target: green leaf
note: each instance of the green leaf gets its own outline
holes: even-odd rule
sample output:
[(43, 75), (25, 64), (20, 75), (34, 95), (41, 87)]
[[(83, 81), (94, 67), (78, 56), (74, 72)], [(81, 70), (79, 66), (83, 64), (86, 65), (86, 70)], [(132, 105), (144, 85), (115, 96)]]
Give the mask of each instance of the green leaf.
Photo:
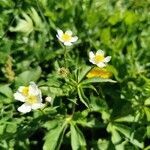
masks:
[(142, 141), (141, 144), (138, 140), (134, 139), (129, 141), (134, 145), (135, 145), (140, 148), (143, 149), (144, 147), (144, 143)]
[(67, 125), (65, 122), (63, 125), (61, 124), (50, 130), (46, 135), (44, 139), (45, 139), (45, 144), (44, 142), (43, 150), (59, 150), (60, 144), (61, 144), (64, 133), (67, 127)]
[(150, 121), (150, 108), (146, 107), (144, 107), (144, 109), (147, 119), (147, 121)]
[(126, 137), (129, 139), (132, 144), (137, 146), (141, 148), (143, 148), (144, 144), (143, 146), (143, 142), (141, 143), (132, 136), (135, 135), (130, 133), (132, 133), (130, 128), (124, 125), (119, 124), (121, 125), (117, 124), (118, 125), (115, 124), (114, 128), (120, 132)]
[(126, 116), (115, 119), (116, 122), (136, 122), (137, 121), (135, 117), (129, 114), (130, 115)]
[(110, 41), (111, 37), (111, 31), (110, 27), (106, 28), (105, 28), (100, 31), (100, 35), (101, 41), (103, 41), (104, 44), (109, 45), (111, 44), (111, 39)]
[(89, 107), (87, 98), (85, 96), (82, 88), (78, 87), (78, 95), (80, 99), (81, 102), (87, 107)]
[(11, 133), (15, 133), (17, 130), (17, 124), (13, 123), (9, 124), (6, 126), (6, 132)]
[(78, 75), (78, 83), (80, 83), (86, 75), (92, 68), (93, 67), (86, 66), (85, 67), (81, 69)]
[(103, 141), (103, 139), (99, 139), (97, 143), (98, 147), (99, 150), (108, 150), (109, 144), (110, 142), (109, 141), (104, 139)]
[(20, 74), (15, 78), (15, 82), (17, 86), (20, 85), (24, 85), (27, 84), (25, 85), (29, 84), (29, 82), (33, 81), (37, 81), (40, 77), (41, 73), (41, 69), (39, 66), (38, 68), (27, 71), (25, 71)]
[(131, 129), (128, 127), (124, 125), (120, 124), (116, 124), (115, 123), (114, 128), (120, 132), (125, 136), (130, 139), (131, 133)]
[(13, 94), (12, 90), (11, 89), (8, 84), (4, 85), (0, 85), (0, 93), (2, 93), (4, 95), (9, 98), (12, 98)]
[(113, 131), (112, 129), (112, 135), (111, 139), (113, 143), (114, 144), (118, 144), (122, 139), (119, 133), (114, 129)]
[(58, 120), (50, 120), (52, 121), (48, 121), (42, 126), (49, 130), (57, 127), (58, 125)]
[(107, 131), (111, 133), (112, 134), (111, 139), (111, 140), (113, 144), (118, 144), (122, 139), (120, 135), (116, 130), (114, 127), (115, 126), (111, 123), (109, 123), (107, 127)]
[(83, 134), (76, 125), (71, 124), (71, 145), (73, 150), (86, 150), (86, 142)]
[(149, 106), (150, 104), (150, 98), (147, 98), (144, 103), (144, 105)]
[(146, 133), (147, 133), (148, 138), (150, 138), (150, 125), (146, 127), (147, 131)]
[(124, 20), (127, 25), (132, 25), (138, 21), (138, 17), (136, 13), (135, 15), (135, 12), (130, 11), (126, 11), (125, 14), (125, 19)]
[(0, 125), (0, 135), (2, 135), (4, 131), (5, 127), (5, 125)]
[(94, 83), (101, 83), (106, 82), (115, 83), (117, 82), (111, 79), (105, 79), (97, 77), (93, 77), (95, 78), (86, 79), (81, 82), (80, 85), (82, 85)]

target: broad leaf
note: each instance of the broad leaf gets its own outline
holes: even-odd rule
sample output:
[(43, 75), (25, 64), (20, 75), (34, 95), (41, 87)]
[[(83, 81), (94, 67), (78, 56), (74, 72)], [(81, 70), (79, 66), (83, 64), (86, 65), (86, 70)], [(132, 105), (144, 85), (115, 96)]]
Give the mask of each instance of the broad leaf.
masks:
[(22, 85), (29, 84), (29, 82), (33, 81), (37, 81), (40, 77), (41, 73), (41, 69), (39, 66), (37, 69), (33, 69), (28, 71), (26, 71), (18, 75), (15, 80), (17, 86), (18, 85)]

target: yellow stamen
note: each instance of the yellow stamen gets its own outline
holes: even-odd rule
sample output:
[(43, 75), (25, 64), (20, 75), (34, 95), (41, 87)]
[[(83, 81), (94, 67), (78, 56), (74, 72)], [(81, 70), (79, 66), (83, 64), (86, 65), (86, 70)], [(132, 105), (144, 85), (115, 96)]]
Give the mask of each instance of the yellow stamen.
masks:
[(104, 58), (104, 55), (100, 54), (96, 55), (94, 59), (96, 63), (103, 62)]
[(26, 103), (30, 104), (34, 104), (37, 103), (37, 97), (33, 95), (29, 95), (26, 100)]
[(29, 91), (29, 87), (25, 87), (23, 88), (21, 93), (25, 96), (27, 96)]
[(97, 77), (104, 78), (110, 78), (112, 75), (112, 73), (106, 69), (104, 68), (94, 67), (96, 68), (94, 68), (87, 74), (87, 78)]
[(71, 35), (64, 33), (61, 38), (64, 42), (70, 42), (71, 38), (72, 38)]

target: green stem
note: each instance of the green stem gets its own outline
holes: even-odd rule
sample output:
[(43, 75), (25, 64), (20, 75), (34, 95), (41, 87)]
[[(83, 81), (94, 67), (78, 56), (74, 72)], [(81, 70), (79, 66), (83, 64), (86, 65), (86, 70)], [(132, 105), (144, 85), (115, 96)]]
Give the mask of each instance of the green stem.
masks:
[(65, 45), (64, 48), (64, 54), (65, 66), (67, 69), (67, 58), (66, 60), (67, 56), (67, 49)]

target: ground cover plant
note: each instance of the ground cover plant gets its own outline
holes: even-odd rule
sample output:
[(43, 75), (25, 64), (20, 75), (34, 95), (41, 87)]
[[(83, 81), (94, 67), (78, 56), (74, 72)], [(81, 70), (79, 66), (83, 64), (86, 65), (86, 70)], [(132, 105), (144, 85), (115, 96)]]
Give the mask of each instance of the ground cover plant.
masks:
[(150, 65), (150, 11), (150, 0), (45, 0), (1, 0), (0, 3), (0, 105), (0, 150), (28, 150), (32, 149), (41, 150), (119, 150), (146, 150), (150, 149)]

